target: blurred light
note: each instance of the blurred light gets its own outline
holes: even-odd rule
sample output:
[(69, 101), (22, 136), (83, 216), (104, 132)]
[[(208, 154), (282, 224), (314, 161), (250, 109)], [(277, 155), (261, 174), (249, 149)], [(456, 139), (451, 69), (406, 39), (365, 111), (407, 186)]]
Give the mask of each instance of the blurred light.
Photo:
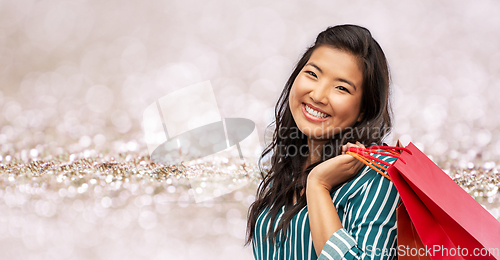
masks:
[(103, 85), (95, 85), (88, 90), (85, 97), (86, 102), (88, 107), (93, 111), (97, 113), (101, 113), (105, 112), (110, 109), (112, 105), (114, 100), (114, 96), (112, 91), (107, 87)]
[[(227, 196), (235, 202), (225, 203), (215, 200), (200, 205), (192, 203), (192, 197), (198, 190), (183, 184), (183, 177), (165, 175), (165, 169), (151, 168), (139, 121), (146, 106), (159, 97), (195, 83), (212, 80), (222, 117), (247, 117), (255, 122), (262, 137), (265, 128), (274, 118), (274, 106), (296, 62), (322, 29), (346, 21), (367, 26), (385, 51), (390, 67), (392, 88), (391, 103), (394, 114), (394, 139), (417, 144), (442, 167), (468, 185), (462, 186), (472, 194), (491, 196), (481, 201), (495, 217), (499, 217), (498, 189), (488, 187), (490, 177), (498, 173), (500, 150), (499, 84), (500, 80), (499, 46), (500, 2), (477, 2), (457, 1), (440, 4), (438, 9), (431, 0), (408, 3), (389, 1), (364, 3), (329, 1), (314, 1), (305, 6), (297, 1), (269, 3), (228, 1), (148, 1), (141, 4), (114, 0), (104, 2), (95, 0), (72, 2), (59, 0), (43, 1), (0, 1), (0, 164), (14, 165), (22, 160), (23, 171), (31, 167), (40, 170), (27, 177), (5, 172), (1, 176), (5, 183), (0, 189), (0, 225), (0, 239), (9, 242), (0, 247), (0, 259), (15, 255), (20, 259), (75, 259), (82, 254), (88, 259), (199, 259), (201, 254), (206, 259), (252, 259), (251, 248), (241, 249), (247, 206), (254, 201), (255, 187), (248, 187)], [(194, 173), (207, 169), (195, 163), (187, 166), (186, 172)], [(232, 158), (223, 158), (205, 167), (215, 167), (218, 162), (230, 163)], [(131, 167), (112, 172), (121, 162)], [(220, 195), (221, 190), (213, 190), (214, 196)]]

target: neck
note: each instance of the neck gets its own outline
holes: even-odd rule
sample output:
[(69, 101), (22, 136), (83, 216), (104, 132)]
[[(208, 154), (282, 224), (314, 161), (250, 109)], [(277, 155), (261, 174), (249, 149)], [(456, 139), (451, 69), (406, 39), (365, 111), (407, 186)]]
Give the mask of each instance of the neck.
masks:
[(326, 143), (328, 143), (328, 140), (317, 140), (308, 138), (309, 155), (304, 169), (308, 166), (321, 160), (321, 156), (323, 153), (323, 148)]

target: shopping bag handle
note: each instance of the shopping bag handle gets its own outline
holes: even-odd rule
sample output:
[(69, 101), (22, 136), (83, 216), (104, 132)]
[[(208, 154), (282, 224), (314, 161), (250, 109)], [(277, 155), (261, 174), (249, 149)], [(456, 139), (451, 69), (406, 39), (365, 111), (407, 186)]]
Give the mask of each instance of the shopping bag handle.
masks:
[(388, 179), (391, 180), (391, 178), (385, 173), (376, 167), (373, 165), (375, 165), (384, 170), (385, 172), (387, 169), (387, 167), (381, 165), (373, 161), (366, 160), (364, 157), (356, 153), (349, 151), (347, 151), (346, 154), (349, 154), (365, 164), (382, 175), (383, 176)]
[[(348, 151), (365, 154), (367, 153), (371, 153), (385, 155), (397, 158), (401, 160), (406, 164), (402, 159), (400, 159), (401, 152), (399, 152), (399, 150), (408, 152), (411, 156), (413, 154), (412, 153), (409, 149), (401, 147), (379, 146), (373, 146), (371, 147), (366, 148), (356, 147), (352, 147), (348, 148)], [(390, 166), (391, 165), (385, 163), (379, 159), (372, 157), (371, 159), (377, 160), (382, 163), (388, 165), (386, 166)], [(378, 151), (381, 150), (383, 151)]]
[(368, 153), (385, 155), (399, 159), (402, 163), (407, 164), (404, 160), (400, 158), (401, 151), (407, 151), (411, 156), (412, 152), (407, 149), (402, 147), (382, 146), (372, 146), (367, 148), (353, 147), (349, 147), (346, 153), (356, 158), (388, 179), (391, 180), (389, 176), (385, 173), (387, 169), (391, 164), (387, 162), (373, 156)]
[(364, 148), (360, 148), (358, 149), (371, 150), (383, 150), (387, 152), (393, 153), (393, 152), (398, 154), (399, 155), (402, 153), (396, 151), (404, 151), (412, 155), (412, 152), (408, 149), (403, 147), (387, 146), (369, 146), (371, 147)]

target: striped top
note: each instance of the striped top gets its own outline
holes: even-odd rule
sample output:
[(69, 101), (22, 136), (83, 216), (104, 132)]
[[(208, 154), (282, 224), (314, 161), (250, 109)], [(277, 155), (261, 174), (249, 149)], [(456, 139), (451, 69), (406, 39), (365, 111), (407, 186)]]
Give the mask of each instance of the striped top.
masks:
[[(309, 223), (307, 205), (290, 221), (287, 231), (288, 238), (277, 237), (276, 244), (271, 244), (269, 240), (263, 241), (267, 234), (270, 223), (269, 208), (262, 211), (257, 218), (253, 243), (253, 251), (255, 259), (260, 260), (306, 259), (310, 260), (321, 259), (395, 259), (396, 239), (396, 210), (399, 200), (399, 195), (393, 183), (366, 165), (360, 171), (355, 178), (334, 190), (331, 194), (332, 199), (342, 224), (343, 228), (333, 233), (324, 246), (319, 258), (314, 249)], [(381, 159), (392, 163), (396, 159), (383, 155), (376, 155)], [(284, 205), (276, 217), (280, 220), (284, 212)], [(273, 230), (279, 225), (277, 220)]]

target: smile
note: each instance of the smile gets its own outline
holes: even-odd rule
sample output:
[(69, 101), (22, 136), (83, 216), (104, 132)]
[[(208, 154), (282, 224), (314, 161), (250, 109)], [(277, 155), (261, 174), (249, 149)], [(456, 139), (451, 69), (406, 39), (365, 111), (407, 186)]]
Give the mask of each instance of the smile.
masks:
[(303, 103), (301, 107), (304, 115), (307, 120), (314, 123), (320, 123), (325, 121), (329, 119), (331, 116), (322, 112), (312, 109), (311, 107), (304, 103)]
[(322, 119), (329, 117), (329, 115), (313, 109), (306, 104), (304, 104), (305, 108), (305, 109), (307, 112), (309, 114), (315, 117)]

